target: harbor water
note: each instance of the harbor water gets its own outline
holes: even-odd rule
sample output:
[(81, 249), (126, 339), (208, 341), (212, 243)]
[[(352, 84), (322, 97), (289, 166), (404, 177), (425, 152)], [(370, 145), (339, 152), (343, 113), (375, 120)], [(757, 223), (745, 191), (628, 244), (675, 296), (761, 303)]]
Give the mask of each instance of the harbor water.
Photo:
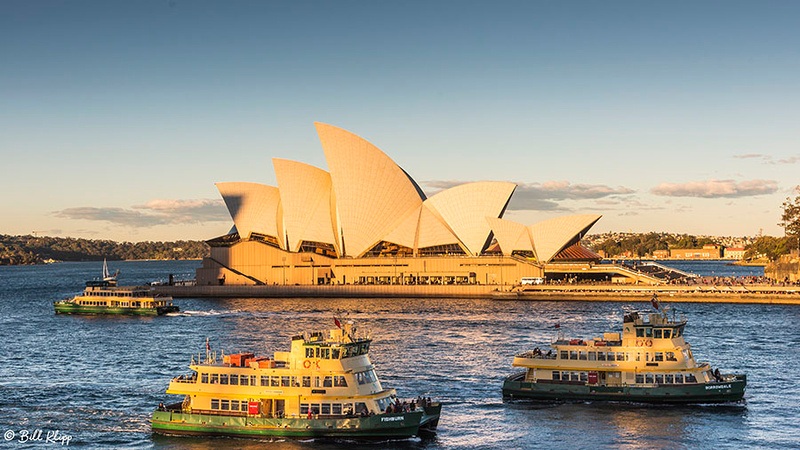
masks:
[[(70, 437), (69, 447), (109, 447), (191, 449), (264, 448), (264, 441), (227, 438), (170, 437), (151, 434), (148, 418), (159, 402), (173, 401), (164, 392), (171, 377), (187, 373), (191, 354), (204, 353), (207, 337), (213, 350), (250, 351), (263, 355), (288, 349), (291, 336), (300, 331), (333, 327), (333, 312), (343, 311), (372, 332), (371, 358), (384, 387), (396, 388), (401, 399), (425, 395), (444, 402), (437, 435), (427, 438), (357, 445), (366, 448), (738, 448), (795, 448), (800, 446), (800, 428), (796, 423), (800, 402), (800, 360), (792, 349), (800, 348), (800, 309), (792, 305), (671, 304), (690, 319), (685, 333), (696, 358), (726, 373), (746, 373), (749, 382), (744, 403), (722, 405), (656, 406), (620, 403), (557, 403), (503, 402), (501, 395), (502, 379), (513, 371), (510, 365), (515, 353), (546, 346), (557, 335), (556, 323), (565, 335), (586, 338), (620, 330), (623, 313), (648, 307), (646, 303), (408, 299), (177, 299), (182, 312), (162, 317), (115, 317), (55, 316), (51, 302), (78, 293), (85, 281), (99, 275), (101, 264), (95, 262), (0, 268), (0, 431), (5, 433), (0, 445), (10, 448), (41, 448), (49, 432)], [(121, 269), (120, 285), (192, 276), (198, 261), (110, 263), (112, 270)], [(274, 440), (268, 448), (354, 448), (352, 441)], [(41, 441), (22, 442), (21, 435), (34, 436), (35, 430), (42, 430)], [(760, 275), (756, 267), (743, 275)]]

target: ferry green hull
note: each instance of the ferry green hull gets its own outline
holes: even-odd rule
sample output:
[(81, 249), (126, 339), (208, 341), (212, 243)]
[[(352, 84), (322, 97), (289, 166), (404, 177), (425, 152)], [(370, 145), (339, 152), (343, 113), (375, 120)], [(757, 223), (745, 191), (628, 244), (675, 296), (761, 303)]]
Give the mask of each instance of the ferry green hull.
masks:
[(179, 311), (178, 307), (174, 305), (154, 308), (139, 308), (117, 307), (90, 306), (80, 305), (64, 302), (55, 302), (54, 307), (56, 314), (84, 314), (93, 315), (100, 314), (123, 315), (136, 315), (155, 316)]
[(222, 436), (277, 437), (307, 438), (312, 437), (370, 439), (406, 438), (418, 435), (426, 429), (434, 429), (438, 423), (441, 405), (436, 405), (414, 412), (391, 414), (382, 414), (364, 417), (326, 419), (266, 418), (247, 416), (233, 416), (185, 413), (173, 411), (154, 411), (151, 423), (153, 432), (168, 435), (199, 435)]
[(740, 401), (743, 397), (746, 385), (746, 375), (737, 375), (735, 381), (717, 382), (702, 384), (691, 384), (648, 387), (624, 386), (615, 387), (605, 386), (563, 384), (559, 383), (535, 383), (519, 381), (516, 375), (508, 378), (503, 383), (503, 397), (511, 398), (558, 401), (559, 400), (606, 401), (683, 404), (695, 403), (720, 403)]

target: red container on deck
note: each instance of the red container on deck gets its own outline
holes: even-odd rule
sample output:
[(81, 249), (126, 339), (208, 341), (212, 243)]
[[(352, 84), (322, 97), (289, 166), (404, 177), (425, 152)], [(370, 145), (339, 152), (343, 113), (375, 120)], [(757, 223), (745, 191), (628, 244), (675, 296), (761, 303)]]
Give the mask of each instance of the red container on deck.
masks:
[(251, 415), (258, 415), (259, 413), (259, 403), (257, 402), (249, 402), (248, 405), (248, 414)]
[(598, 380), (598, 373), (596, 372), (589, 372), (588, 375), (588, 383), (591, 384), (597, 384)]
[(230, 363), (232, 366), (236, 366), (240, 367), (245, 365), (246, 360), (254, 357), (254, 353), (242, 353), (236, 354), (229, 355), (230, 359)]

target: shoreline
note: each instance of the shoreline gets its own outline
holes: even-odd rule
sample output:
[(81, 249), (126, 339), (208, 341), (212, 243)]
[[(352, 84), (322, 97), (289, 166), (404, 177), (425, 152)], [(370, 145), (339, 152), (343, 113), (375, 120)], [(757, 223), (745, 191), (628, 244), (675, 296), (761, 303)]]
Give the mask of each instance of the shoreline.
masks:
[(179, 298), (387, 298), (487, 299), (505, 301), (650, 301), (653, 294), (658, 294), (661, 301), (666, 302), (773, 304), (800, 305), (800, 286), (745, 285), (727, 286), (695, 285), (691, 286), (599, 285), (552, 285), (532, 287), (485, 285), (321, 285), (211, 286), (157, 286), (153, 288), (156, 293)]

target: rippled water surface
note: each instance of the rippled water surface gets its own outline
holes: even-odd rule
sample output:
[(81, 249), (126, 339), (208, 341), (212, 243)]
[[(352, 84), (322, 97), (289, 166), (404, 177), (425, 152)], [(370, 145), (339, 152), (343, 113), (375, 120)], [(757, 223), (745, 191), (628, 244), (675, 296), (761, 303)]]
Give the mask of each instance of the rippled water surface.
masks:
[[(265, 442), (244, 439), (167, 437), (151, 435), (148, 419), (153, 408), (168, 397), (164, 393), (170, 377), (187, 372), (190, 355), (203, 351), (208, 336), (214, 348), (265, 354), (288, 349), (290, 337), (300, 330), (332, 327), (332, 311), (344, 310), (373, 332), (372, 359), (385, 387), (396, 387), (400, 396), (429, 395), (445, 402), (437, 437), (370, 444), (375, 448), (589, 448), (608, 447), (681, 448), (800, 447), (800, 428), (795, 423), (800, 406), (799, 307), (771, 305), (674, 304), (690, 316), (686, 334), (697, 358), (727, 371), (747, 373), (749, 384), (744, 404), (671, 407), (605, 403), (540, 404), (502, 402), (500, 388), (515, 353), (546, 345), (555, 335), (553, 326), (559, 322), (566, 335), (589, 338), (607, 331), (620, 331), (623, 312), (645, 307), (647, 303), (532, 302), (420, 299), (397, 300), (279, 299), (216, 300), (212, 299), (178, 299), (182, 313), (156, 318), (55, 316), (50, 302), (73, 294), (100, 271), (99, 263), (64, 263), (45, 266), (0, 268), (0, 432), (43, 429), (73, 436), (70, 446), (184, 448), (262, 448)], [(180, 262), (128, 262), (111, 264), (122, 270), (121, 285), (165, 279), (169, 273), (190, 277), (199, 261)], [(353, 448), (350, 442), (310, 441), (273, 441), (267, 447), (294, 448)]]

